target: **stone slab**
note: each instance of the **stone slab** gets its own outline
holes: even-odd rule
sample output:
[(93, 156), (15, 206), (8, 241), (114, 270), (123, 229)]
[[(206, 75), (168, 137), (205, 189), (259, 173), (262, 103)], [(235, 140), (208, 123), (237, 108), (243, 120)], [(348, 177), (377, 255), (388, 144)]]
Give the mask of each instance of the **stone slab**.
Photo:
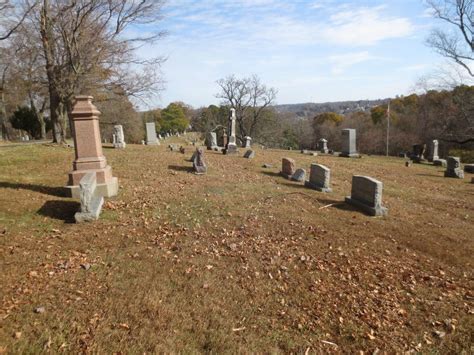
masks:
[(305, 181), (305, 186), (312, 189), (322, 192), (330, 193), (332, 190), (330, 187), (330, 169), (323, 165), (313, 163), (312, 165), (311, 163), (310, 177), (308, 181)]
[(382, 196), (383, 186), (382, 182), (370, 177), (357, 175), (352, 178), (351, 196), (345, 198), (346, 202), (357, 207), (372, 216), (383, 216), (388, 214), (388, 209), (382, 206)]

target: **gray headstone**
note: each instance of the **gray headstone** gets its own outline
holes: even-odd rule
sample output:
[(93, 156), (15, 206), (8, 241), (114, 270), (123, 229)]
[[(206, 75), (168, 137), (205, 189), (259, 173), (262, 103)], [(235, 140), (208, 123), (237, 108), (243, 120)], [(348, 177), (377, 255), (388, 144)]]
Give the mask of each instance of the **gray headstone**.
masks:
[(387, 215), (388, 209), (382, 206), (382, 198), (383, 186), (382, 182), (370, 177), (364, 176), (353, 176), (352, 181), (351, 196), (344, 198), (346, 202), (359, 208), (371, 215), (376, 216), (380, 216)]
[(332, 189), (330, 187), (330, 169), (325, 166), (318, 164), (311, 164), (310, 176), (309, 181), (305, 181), (305, 186), (322, 192), (332, 192)]
[(84, 175), (80, 181), (79, 184), (80, 193), (81, 211), (76, 213), (75, 218), (76, 223), (98, 220), (104, 200), (103, 196), (99, 195), (96, 190), (97, 185), (96, 174), (95, 172), (91, 172)]
[(301, 169), (297, 169), (293, 175), (291, 176), (291, 180), (300, 182), (304, 182), (306, 177), (306, 173), (305, 169), (303, 169), (299, 168)]
[(464, 177), (464, 173), (461, 167), (460, 157), (448, 157), (447, 162), (447, 168), (444, 175), (446, 177), (456, 178), (463, 179)]
[(114, 128), (114, 133), (113, 138), (114, 136), (114, 142), (113, 144), (114, 148), (118, 148), (122, 149), (126, 147), (126, 145), (124, 137), (123, 126), (121, 125), (115, 125)]
[(255, 151), (251, 150), (247, 150), (245, 154), (244, 153), (244, 158), (251, 159), (253, 159), (255, 156)]
[(318, 147), (321, 153), (327, 154), (329, 151), (327, 145), (327, 140), (323, 138), (321, 138), (318, 143)]
[(195, 153), (193, 161), (193, 167), (196, 174), (205, 174), (207, 171), (207, 166), (204, 160), (204, 151), (200, 148), (198, 148)]
[(146, 124), (146, 144), (149, 145), (158, 145), (160, 144), (157, 138), (156, 127), (154, 122), (149, 122), (147, 123)]
[(359, 157), (359, 154), (357, 153), (356, 144), (356, 130), (354, 129), (343, 129), (342, 132), (342, 151), (340, 156), (345, 157)]

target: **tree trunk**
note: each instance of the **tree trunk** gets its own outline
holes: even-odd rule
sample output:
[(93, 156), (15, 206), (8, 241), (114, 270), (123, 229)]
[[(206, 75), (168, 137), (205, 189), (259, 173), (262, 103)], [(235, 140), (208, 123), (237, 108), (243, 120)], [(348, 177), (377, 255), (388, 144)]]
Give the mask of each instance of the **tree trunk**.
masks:
[(41, 12), (40, 30), (44, 53), (45, 57), (47, 78), (48, 78), (48, 86), (50, 102), (50, 116), (52, 124), (53, 138), (53, 143), (65, 143), (67, 123), (65, 120), (64, 107), (61, 100), (56, 82), (56, 69), (54, 63), (55, 51), (52, 43), (52, 33), (50, 19), (48, 15), (49, 8), (49, 4), (48, 0), (44, 0)]
[(5, 105), (5, 101), (4, 94), (2, 89), (0, 89), (0, 140), (8, 140), (9, 138), (7, 124), (7, 117)]

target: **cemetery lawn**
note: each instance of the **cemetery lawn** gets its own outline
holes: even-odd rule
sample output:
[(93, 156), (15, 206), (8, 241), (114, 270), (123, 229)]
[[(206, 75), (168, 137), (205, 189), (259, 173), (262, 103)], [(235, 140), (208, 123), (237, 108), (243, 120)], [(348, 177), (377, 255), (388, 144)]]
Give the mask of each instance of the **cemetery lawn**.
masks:
[[(103, 149), (120, 183), (119, 196), (106, 200), (100, 221), (89, 224), (71, 224), (80, 203), (62, 195), (74, 155), (74, 149), (49, 145), (0, 147), (0, 353), (112, 353), (201, 352), (214, 353), (259, 352), (304, 353), (374, 351), (378, 349), (392, 353), (412, 350), (427, 353), (472, 353), (474, 328), (473, 256), (474, 252), (474, 186), (468, 173), (464, 180), (443, 178), (443, 168), (426, 165), (405, 166), (402, 158), (368, 157), (353, 159), (324, 156), (313, 157), (295, 152), (257, 149), (253, 160), (232, 156), (205, 151), (209, 167), (207, 175), (198, 176), (191, 173), (191, 145), (184, 155), (161, 147), (130, 145), (124, 150)], [(388, 217), (370, 217), (341, 202), (350, 192), (352, 174), (367, 175), (384, 181), (383, 203), (390, 209)], [(290, 157), (309, 172), (310, 162), (318, 162), (331, 168), (333, 194), (323, 194), (278, 176), (282, 157)], [(262, 169), (263, 162), (273, 164), (273, 168)]]

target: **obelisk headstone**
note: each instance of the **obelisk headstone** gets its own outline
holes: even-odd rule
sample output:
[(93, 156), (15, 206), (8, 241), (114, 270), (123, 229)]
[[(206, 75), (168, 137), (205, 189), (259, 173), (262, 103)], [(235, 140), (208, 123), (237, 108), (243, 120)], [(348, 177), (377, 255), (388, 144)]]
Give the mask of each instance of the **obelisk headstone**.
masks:
[(431, 141), (430, 142), (430, 147), (428, 159), (429, 162), (434, 162), (434, 160), (438, 160), (439, 159), (438, 150), (438, 144), (439, 146), (438, 140), (433, 140)]
[(71, 114), (74, 136), (75, 159), (73, 163), (73, 169), (69, 174), (68, 186), (66, 186), (73, 198), (80, 198), (79, 182), (86, 173), (93, 172), (96, 174), (97, 187), (96, 189), (99, 194), (105, 197), (115, 196), (118, 191), (118, 179), (112, 176), (112, 168), (108, 165), (102, 150), (101, 139), (99, 125), (99, 118), (100, 112), (92, 103), (93, 96), (76, 96), (74, 105)]
[(228, 142), (225, 150), (225, 154), (236, 154), (238, 150), (237, 151), (236, 136), (236, 120), (235, 109), (231, 108), (230, 112), (229, 123), (229, 133)]

